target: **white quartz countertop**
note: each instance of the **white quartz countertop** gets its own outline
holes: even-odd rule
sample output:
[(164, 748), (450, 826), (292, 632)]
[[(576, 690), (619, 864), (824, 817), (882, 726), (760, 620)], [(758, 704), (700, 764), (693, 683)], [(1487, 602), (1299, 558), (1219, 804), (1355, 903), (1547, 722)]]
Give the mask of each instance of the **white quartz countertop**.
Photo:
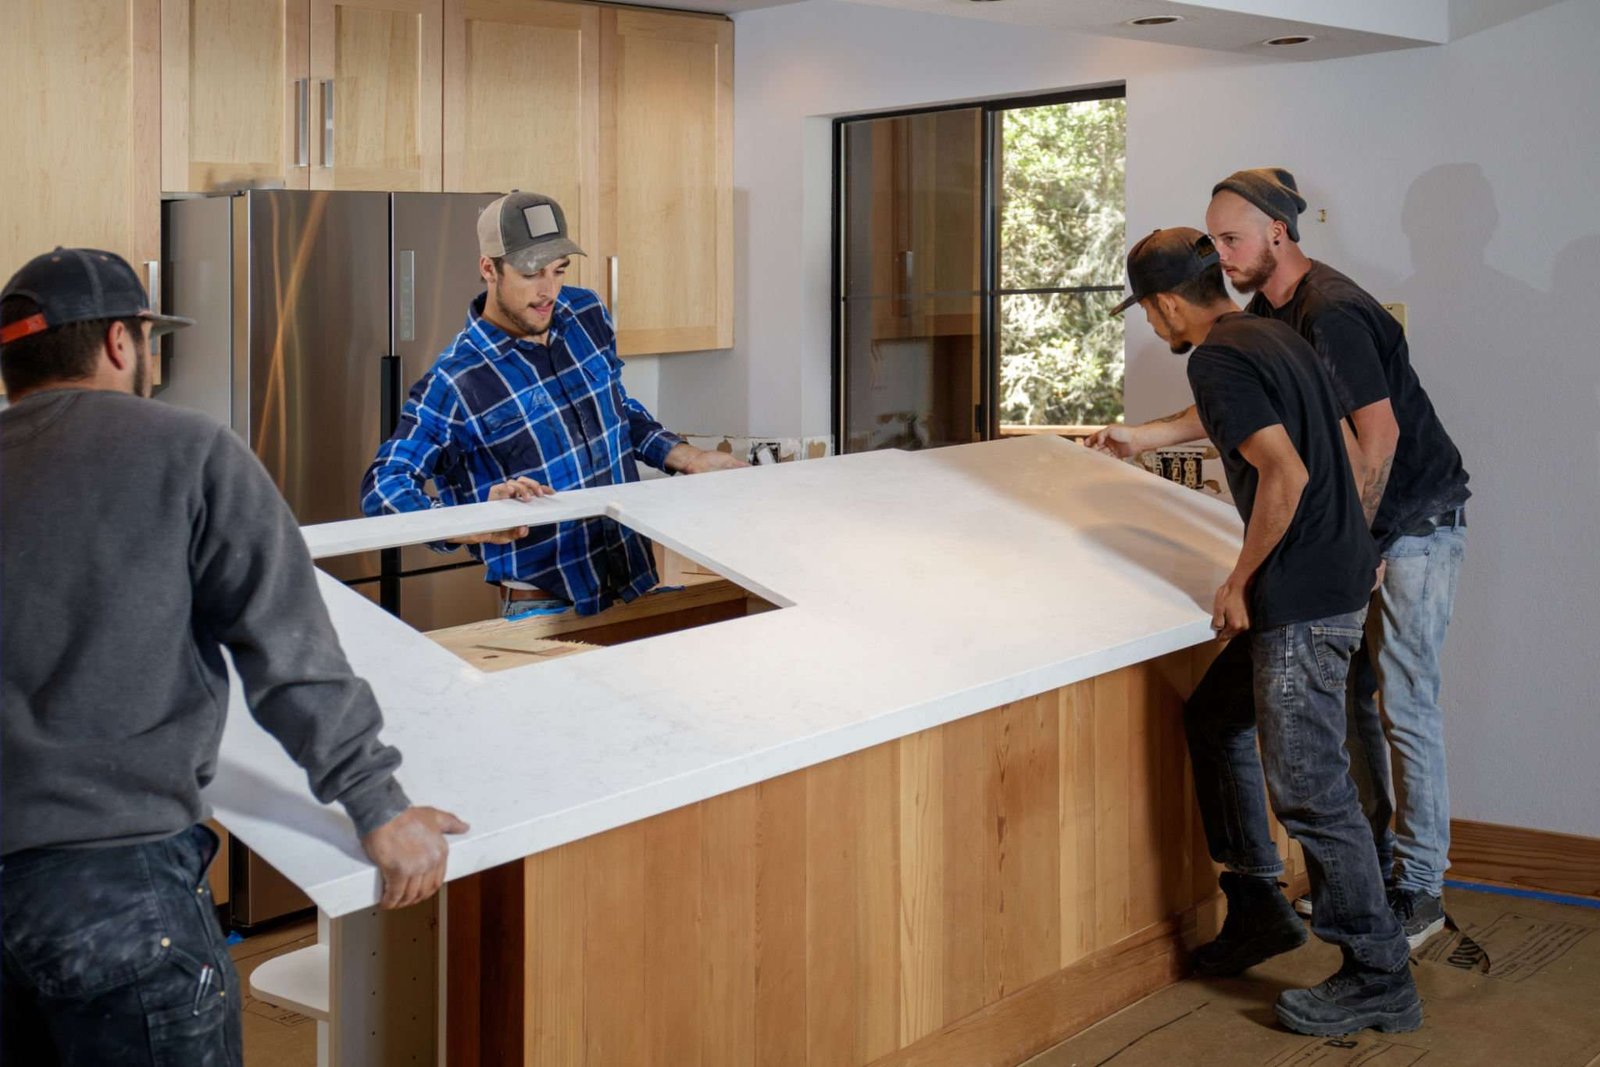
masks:
[[(509, 501), (308, 527), (306, 539), (316, 557), (604, 513), (781, 605), (780, 610), (491, 674), (479, 672), (330, 577), (321, 574), (321, 589), (353, 667), (371, 683), (386, 717), (385, 738), (405, 756), (398, 776), (414, 802), (449, 809), (471, 823), (471, 832), (452, 839), (448, 877), (455, 878), (1209, 639), (1210, 604), (1238, 551), (1242, 527), (1232, 507), (1061, 439), (1039, 436), (913, 453), (888, 451), (571, 492), (532, 503)], [(219, 820), (335, 917), (376, 903), (380, 885), (341, 809), (319, 805), (283, 749), (249, 717), (236, 683), (216, 779), (206, 792)]]

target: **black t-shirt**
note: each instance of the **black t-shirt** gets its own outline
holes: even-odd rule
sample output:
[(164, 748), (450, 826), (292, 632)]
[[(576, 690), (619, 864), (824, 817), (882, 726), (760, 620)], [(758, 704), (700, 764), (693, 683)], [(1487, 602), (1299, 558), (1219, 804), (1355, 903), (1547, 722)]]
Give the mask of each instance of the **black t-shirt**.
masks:
[(1235, 504), (1247, 525), (1251, 519), (1259, 474), (1239, 451), (1239, 445), (1262, 429), (1281, 423), (1305, 466), (1309, 480), (1288, 530), (1256, 575), (1249, 595), (1253, 629), (1262, 629), (1358, 611), (1367, 604), (1378, 560), (1377, 547), (1367, 528), (1343, 442), (1340, 411), (1333, 388), (1314, 351), (1291, 328), (1268, 319), (1238, 313), (1222, 316), (1189, 358), (1187, 372), (1200, 420), (1221, 455)]
[(1275, 308), (1258, 292), (1247, 307), (1248, 312), (1284, 322), (1311, 343), (1331, 377), (1345, 415), (1386, 398), (1390, 400), (1400, 432), (1390, 478), (1373, 525), (1373, 534), (1384, 549), (1409, 528), (1442, 512), (1463, 505), (1470, 495), (1461, 455), (1441, 423), (1410, 362), (1407, 342), (1402, 327), (1375, 299), (1339, 271), (1316, 261), (1283, 307)]

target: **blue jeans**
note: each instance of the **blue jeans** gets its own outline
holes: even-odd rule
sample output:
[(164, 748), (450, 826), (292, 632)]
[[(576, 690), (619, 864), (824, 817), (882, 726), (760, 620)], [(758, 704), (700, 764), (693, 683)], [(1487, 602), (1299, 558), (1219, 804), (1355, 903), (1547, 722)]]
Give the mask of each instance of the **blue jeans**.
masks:
[(1363, 815), (1344, 749), (1346, 730), (1345, 697), (1350, 658), (1362, 639), (1363, 612), (1250, 632), (1234, 640), (1213, 664), (1185, 706), (1185, 721), (1198, 801), (1212, 858), (1241, 873), (1276, 876), (1283, 867), (1271, 839), (1263, 788), (1276, 817), (1304, 851), (1310, 875), (1314, 908), (1313, 931), (1364, 965), (1392, 972), (1405, 964), (1408, 947), (1387, 900), (1370, 827)]
[(1443, 527), (1426, 536), (1402, 536), (1386, 551), (1387, 573), (1367, 618), (1364, 644), (1352, 661), (1348, 697), (1349, 731), (1347, 741), (1352, 773), (1376, 842), (1381, 867), (1392, 884), (1409, 891), (1440, 895), (1448, 865), (1450, 811), (1442, 715), (1439, 703), (1441, 680), (1440, 656), (1447, 632), (1465, 548), (1466, 528)]
[(235, 1067), (242, 1065), (241, 990), (209, 892), (205, 874), (218, 848), (217, 835), (201, 824), (165, 840), (137, 845), (76, 849), (35, 849), (7, 856), (0, 865), (0, 897), (3, 901), (3, 1029), (0, 1033), (0, 1060), (30, 1067), (56, 1065)]

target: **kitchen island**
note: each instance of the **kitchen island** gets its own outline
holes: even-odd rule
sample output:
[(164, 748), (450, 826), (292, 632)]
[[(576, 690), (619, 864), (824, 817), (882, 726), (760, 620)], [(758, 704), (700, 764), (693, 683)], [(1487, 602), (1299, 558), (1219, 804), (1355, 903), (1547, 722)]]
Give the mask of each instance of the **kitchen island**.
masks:
[(210, 800), (221, 822), (309, 894), (319, 907), (326, 976), (320, 1052), (325, 1063), (728, 1064), (1014, 1063), (1178, 976), (1184, 927), (1216, 889), (1193, 807), (1178, 710), (1213, 648), (1208, 605), (1237, 553), (1241, 526), (1230, 506), (1059, 439), (1034, 437), (915, 453), (874, 453), (310, 527), (305, 537), (317, 557), (604, 513), (729, 579), (776, 610), (492, 672), (473, 665), (324, 575), (320, 586), (350, 660), (375, 689), (412, 799), (457, 812), (473, 829), (453, 842), (444, 903), (379, 914), (377, 881), (342, 814), (312, 801), (300, 773), (235, 700)]

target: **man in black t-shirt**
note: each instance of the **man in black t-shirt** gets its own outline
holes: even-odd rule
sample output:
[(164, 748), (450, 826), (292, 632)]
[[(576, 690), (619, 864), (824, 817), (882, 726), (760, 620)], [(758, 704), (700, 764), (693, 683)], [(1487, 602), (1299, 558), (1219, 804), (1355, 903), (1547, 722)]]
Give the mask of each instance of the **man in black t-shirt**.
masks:
[[(1362, 452), (1364, 508), (1385, 561), (1384, 580), (1372, 599), (1363, 647), (1352, 658), (1347, 746), (1394, 906), (1413, 949), (1444, 927), (1442, 893), (1449, 852), (1449, 802), (1440, 698), (1440, 662), (1465, 546), (1464, 504), (1470, 495), (1460, 453), (1444, 428), (1412, 366), (1403, 327), (1376, 300), (1343, 274), (1304, 255), (1299, 246), (1298, 213), (1306, 207), (1291, 173), (1279, 167), (1239, 171), (1216, 185), (1206, 218), (1224, 271), (1241, 292), (1255, 293), (1246, 310), (1285, 323), (1310, 342), (1333, 381), (1343, 413), (1352, 421)], [(1381, 686), (1383, 715), (1376, 697)]]
[[(1276, 885), (1283, 866), (1275, 850), (1247, 853), (1250, 843), (1271, 837), (1260, 801), (1263, 768), (1274, 814), (1306, 852), (1316, 906), (1314, 931), (1343, 950), (1341, 970), (1315, 987), (1281, 992), (1275, 1009), (1282, 1024), (1299, 1033), (1334, 1036), (1366, 1028), (1401, 1032), (1421, 1026), (1421, 1002), (1409, 971), (1406, 941), (1384, 895), (1382, 874), (1344, 753), (1345, 691), (1349, 657), (1357, 647), (1378, 560), (1347, 455), (1354, 442), (1345, 432), (1331, 384), (1310, 346), (1282, 323), (1242, 313), (1227, 295), (1212, 241), (1195, 229), (1156, 230), (1137, 244), (1127, 258), (1132, 295), (1115, 310), (1140, 303), (1151, 326), (1176, 354), (1190, 353), (1187, 368), (1198, 422), (1220, 452), (1246, 535), (1235, 567), (1215, 595), (1212, 624), (1222, 639), (1234, 638), (1200, 683), (1213, 696), (1189, 703), (1201, 716), (1185, 713), (1198, 800), (1212, 856), (1230, 868), (1220, 876), (1229, 911), (1220, 937), (1195, 951), (1195, 966), (1204, 974), (1234, 973), (1305, 941), (1305, 931)], [(1252, 758), (1260, 728), (1260, 761)]]

